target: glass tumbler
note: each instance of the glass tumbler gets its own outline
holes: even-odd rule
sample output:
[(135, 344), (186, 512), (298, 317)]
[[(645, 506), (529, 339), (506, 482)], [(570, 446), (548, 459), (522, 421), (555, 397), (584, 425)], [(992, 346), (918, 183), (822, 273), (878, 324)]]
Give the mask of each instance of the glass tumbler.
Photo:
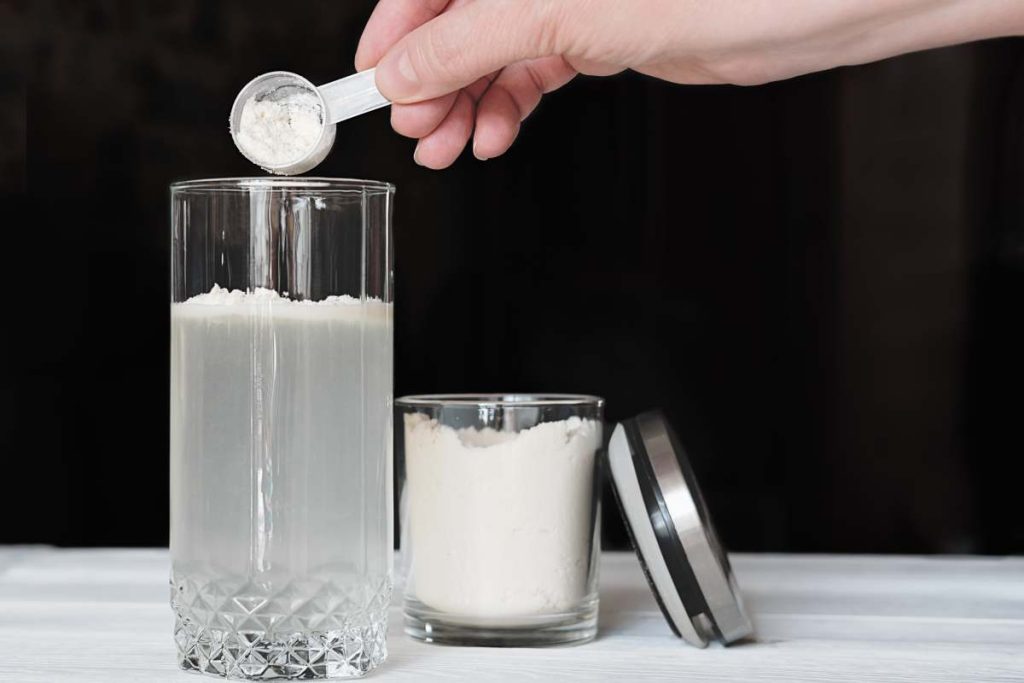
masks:
[(395, 402), (401, 426), (396, 435), (404, 468), (401, 496), (401, 563), (405, 577), (404, 617), (406, 633), (420, 640), (445, 644), (528, 647), (579, 643), (591, 640), (597, 632), (600, 495), (603, 400), (592, 396), (558, 395), (438, 395), (404, 397)]
[(392, 584), (392, 264), (391, 219), (394, 187), (382, 182), (308, 178), (193, 180), (171, 185), (172, 254), (170, 459), (171, 473), (171, 597), (178, 662), (182, 668), (232, 678), (257, 679), (355, 677), (374, 669), (386, 659), (386, 619)]

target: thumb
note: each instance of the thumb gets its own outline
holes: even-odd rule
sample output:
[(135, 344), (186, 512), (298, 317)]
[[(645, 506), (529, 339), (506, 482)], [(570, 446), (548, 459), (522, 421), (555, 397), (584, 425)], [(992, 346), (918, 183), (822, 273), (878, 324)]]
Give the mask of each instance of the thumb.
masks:
[(393, 46), (377, 65), (376, 84), (381, 93), (392, 102), (409, 103), (435, 98), (458, 90), (510, 64), (523, 60), (556, 55), (563, 27), (571, 24), (565, 20), (565, 2), (524, 2), (520, 0), (477, 0), (444, 13), (414, 30)]

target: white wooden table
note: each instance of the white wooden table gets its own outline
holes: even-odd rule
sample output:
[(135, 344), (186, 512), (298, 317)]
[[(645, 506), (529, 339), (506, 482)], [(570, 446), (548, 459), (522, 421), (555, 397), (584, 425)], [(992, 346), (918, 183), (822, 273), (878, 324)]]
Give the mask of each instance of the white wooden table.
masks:
[[(397, 607), (392, 611), (389, 662), (369, 680), (408, 681), (441, 679), (474, 681), (531, 680), (833, 681), (1024, 681), (1024, 558), (1004, 559), (770, 555), (735, 555), (732, 562), (759, 634), (755, 643), (697, 650), (670, 635), (631, 553), (605, 554), (602, 567), (600, 636), (585, 646), (550, 649), (452, 648), (415, 643), (402, 634)], [(0, 682), (135, 681), (180, 683), (216, 679), (181, 673), (174, 662), (167, 580), (167, 550), (66, 550), (0, 547)]]

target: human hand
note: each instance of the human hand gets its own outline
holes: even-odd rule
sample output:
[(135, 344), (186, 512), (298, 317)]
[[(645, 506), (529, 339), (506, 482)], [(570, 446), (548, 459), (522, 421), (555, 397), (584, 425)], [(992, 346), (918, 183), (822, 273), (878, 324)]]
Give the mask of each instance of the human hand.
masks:
[(358, 71), (377, 66), (377, 86), (392, 103), (392, 125), (398, 133), (419, 139), (414, 157), (419, 164), (436, 169), (451, 165), (472, 137), (474, 156), (483, 160), (503, 154), (516, 138), (521, 124), (545, 94), (565, 85), (578, 73), (607, 76), (628, 69), (673, 82), (688, 84), (728, 83), (744, 85), (757, 84), (842, 65), (862, 63), (910, 51), (981, 38), (1024, 33), (1024, 2), (1013, 0), (380, 0), (367, 24), (355, 57)]

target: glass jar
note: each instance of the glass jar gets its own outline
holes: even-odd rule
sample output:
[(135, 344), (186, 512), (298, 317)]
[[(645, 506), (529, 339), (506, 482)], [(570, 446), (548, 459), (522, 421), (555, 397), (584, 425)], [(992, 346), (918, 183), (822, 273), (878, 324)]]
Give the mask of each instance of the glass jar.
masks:
[(180, 667), (235, 679), (358, 677), (386, 659), (386, 619), (392, 584), (392, 283), (391, 210), (394, 187), (386, 183), (329, 179), (241, 179), (184, 181), (171, 186), (172, 217), (170, 462), (171, 466), (171, 602), (175, 617), (174, 635)]
[(401, 561), (406, 581), (404, 607), (406, 633), (423, 641), (451, 644), (509, 646), (532, 646), (580, 643), (592, 639), (597, 631), (599, 535), (603, 399), (590, 396), (558, 395), (437, 395), (404, 397), (396, 402), (400, 420), (397, 438), (405, 472), (401, 491)]

